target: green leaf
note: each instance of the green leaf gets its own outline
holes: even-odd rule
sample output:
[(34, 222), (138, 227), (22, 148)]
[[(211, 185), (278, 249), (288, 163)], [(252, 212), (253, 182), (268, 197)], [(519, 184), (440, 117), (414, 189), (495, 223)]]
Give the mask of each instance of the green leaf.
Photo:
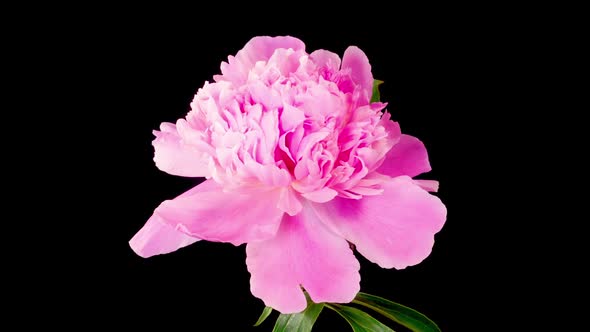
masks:
[(377, 296), (372, 295), (360, 292), (352, 302), (371, 309), (396, 322), (410, 329), (415, 332), (442, 332), (434, 322), (424, 315), (412, 309), (402, 305)]
[(324, 307), (324, 303), (317, 304), (308, 299), (308, 306), (303, 312), (295, 314), (281, 314), (277, 320), (273, 330), (273, 332), (309, 332), (312, 328), (319, 315)]
[(261, 315), (257, 321), (254, 325), (254, 326), (258, 326), (265, 321), (272, 312), (273, 309), (270, 307), (266, 306), (261, 314)]
[(396, 332), (380, 322), (368, 314), (358, 309), (351, 307), (333, 304), (325, 305), (329, 308), (335, 311), (343, 317), (351, 326), (354, 332)]
[(380, 101), (380, 97), (379, 86), (380, 85), (385, 82), (378, 80), (374, 80), (374, 83), (372, 92), (372, 96), (370, 100), (371, 104), (373, 102), (378, 102)]

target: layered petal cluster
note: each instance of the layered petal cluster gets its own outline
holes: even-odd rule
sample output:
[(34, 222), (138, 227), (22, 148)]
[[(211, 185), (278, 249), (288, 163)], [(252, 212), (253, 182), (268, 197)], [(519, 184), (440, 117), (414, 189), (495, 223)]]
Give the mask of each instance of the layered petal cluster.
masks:
[(133, 250), (143, 257), (171, 252), (200, 240), (247, 244), (247, 264), (251, 277), (251, 292), (267, 304), (283, 313), (300, 312), (307, 306), (302, 286), (314, 302), (349, 303), (359, 290), (359, 264), (348, 244), (352, 242), (363, 256), (385, 268), (402, 268), (419, 263), (430, 254), (435, 236), (446, 220), (446, 209), (439, 199), (428, 192), (438, 190), (437, 181), (413, 180), (414, 176), (431, 170), (426, 150), (420, 139), (401, 133), (399, 126), (384, 110), (387, 104), (371, 101), (373, 78), (368, 58), (358, 47), (350, 46), (342, 57), (323, 49), (307, 54), (303, 42), (293, 37), (255, 37), (244, 48), (221, 65), (221, 73), (197, 91), (187, 116), (174, 124), (165, 122), (154, 134), (155, 162), (160, 169), (173, 175), (208, 178), (203, 183), (174, 199), (163, 202), (144, 226), (129, 242)]

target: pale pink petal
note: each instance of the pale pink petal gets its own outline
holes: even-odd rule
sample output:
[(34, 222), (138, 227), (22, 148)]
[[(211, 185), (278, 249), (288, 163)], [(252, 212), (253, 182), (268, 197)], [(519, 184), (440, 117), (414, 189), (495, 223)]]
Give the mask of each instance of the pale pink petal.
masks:
[(178, 134), (175, 124), (169, 123), (162, 123), (160, 127), (161, 131), (153, 131), (156, 137), (152, 143), (155, 151), (154, 158), (157, 167), (161, 170), (170, 174), (175, 175), (191, 177), (206, 177), (210, 174), (208, 166), (208, 157), (193, 146), (184, 143)]
[(430, 192), (437, 192), (439, 188), (439, 182), (435, 180), (429, 180), (415, 179), (414, 182), (415, 182), (422, 188)]
[(382, 195), (376, 196), (366, 196), (359, 200), (354, 200), (337, 197), (328, 203), (320, 204), (314, 203), (313, 206), (321, 220), (331, 228), (356, 245), (357, 250), (368, 259), (384, 268), (393, 268), (402, 269), (408, 266), (418, 264), (430, 254), (434, 241), (434, 236), (442, 227), (446, 219), (446, 209), (438, 197), (433, 196), (414, 183), (412, 179), (406, 176), (400, 176), (382, 184), (384, 191)]
[(247, 242), (263, 240), (273, 236), (277, 231), (283, 212), (276, 207), (278, 196), (275, 191), (257, 191), (253, 188), (249, 193), (237, 192), (225, 192), (212, 180), (207, 180), (196, 188), (203, 186), (203, 190), (196, 190), (187, 195), (180, 196), (172, 200), (165, 201), (155, 210), (154, 214), (159, 220), (188, 235), (209, 241), (228, 242), (237, 245)]
[(221, 68), (223, 76), (214, 78), (217, 80), (226, 79), (236, 83), (242, 83), (247, 80), (249, 71), (254, 67), (257, 61), (265, 61), (269, 60), (275, 50), (281, 48), (287, 49), (291, 48), (295, 51), (306, 49), (304, 43), (300, 40), (296, 38), (288, 36), (271, 37), (265, 36), (253, 38), (245, 45), (243, 49), (238, 52), (235, 57), (229, 57), (229, 63), (222, 63)]
[(305, 93), (297, 96), (296, 101), (298, 105), (297, 107), (303, 111), (308, 118), (319, 120), (327, 117), (343, 115), (347, 106), (345, 102), (340, 96), (335, 94), (324, 87), (320, 85), (312, 85), (307, 87)]
[(248, 243), (246, 261), (251, 277), (250, 281), (252, 294), (262, 299), (265, 304), (283, 313), (293, 313), (303, 311), (306, 307), (306, 300), (302, 291), (301, 286), (307, 291), (314, 302), (348, 303), (355, 297), (360, 288), (359, 264), (349, 246), (346, 240), (329, 231), (317, 218), (308, 206), (299, 215), (292, 217), (285, 215), (276, 236), (266, 241)]
[(352, 80), (357, 84), (361, 85), (366, 94), (367, 101), (371, 98), (374, 79), (371, 70), (371, 66), (366, 55), (362, 50), (355, 46), (349, 46), (345, 52), (342, 61), (342, 69), (350, 69)]
[(166, 223), (157, 215), (153, 215), (147, 222), (139, 232), (135, 234), (133, 238), (129, 242), (131, 247), (137, 255), (145, 258), (156, 255), (169, 253), (198, 241), (199, 239), (185, 234), (177, 230), (172, 226)]
[(264, 185), (271, 187), (282, 187), (286, 186), (290, 183), (291, 177), (288, 171), (284, 169), (279, 168), (273, 164), (269, 164), (263, 165), (252, 159), (250, 156), (246, 155), (244, 164), (245, 168), (252, 176), (257, 178)]
[(413, 177), (431, 170), (428, 157), (427, 151), (423, 143), (418, 139), (409, 135), (402, 134), (398, 143), (393, 146), (387, 154), (383, 163), (377, 170), (380, 173), (393, 177), (404, 175)]
[(249, 92), (251, 97), (254, 102), (262, 105), (267, 110), (276, 109), (282, 106), (282, 100), (280, 94), (275, 90), (271, 88), (266, 86), (263, 82), (259, 81), (254, 81), (248, 85)]
[(357, 186), (355, 187), (347, 190), (351, 193), (364, 196), (369, 196), (380, 195), (383, 193), (383, 189), (376, 187), (377, 188), (369, 187)]
[(293, 49), (294, 51), (305, 50), (305, 44), (297, 38), (289, 36), (278, 36), (274, 37), (266, 36), (258, 36), (252, 38), (236, 55), (236, 59), (245, 63), (247, 62), (253, 64), (259, 61), (267, 61), (273, 54), (276, 49)]
[(332, 200), (338, 193), (337, 191), (327, 187), (325, 187), (321, 189), (316, 191), (305, 193), (302, 194), (302, 196), (311, 201), (319, 203), (323, 203)]
[[(140, 256), (145, 258), (156, 255), (169, 253), (175, 251), (180, 248), (187, 246), (199, 240), (198, 238), (190, 236), (176, 229), (172, 226), (168, 224), (158, 215), (153, 214), (139, 232), (137, 232), (129, 242), (131, 248)], [(191, 189), (177, 197), (178, 198), (190, 196), (196, 193), (205, 191), (216, 190), (218, 186), (212, 181), (206, 181), (201, 184)]]
[[(332, 74), (340, 69), (341, 61), (340, 57), (336, 54), (326, 50), (320, 49), (315, 51), (310, 54), (310, 59), (317, 65), (320, 70), (320, 74), (324, 74), (321, 70), (326, 70), (328, 74)], [(324, 77), (328, 79), (330, 77)]]
[(296, 215), (300, 212), (303, 207), (299, 198), (299, 194), (294, 191), (291, 187), (285, 187), (280, 190), (280, 194), (278, 203), (277, 207), (282, 211), (292, 216)]
[(280, 123), (282, 131), (285, 132), (290, 131), (296, 127), (300, 124), (305, 120), (305, 116), (304, 112), (295, 107), (288, 104), (285, 104), (282, 111), (280, 119)]
[(275, 74), (282, 75), (289, 75), (297, 70), (301, 63), (300, 59), (307, 55), (302, 49), (294, 50), (296, 49), (276, 49), (273, 54), (267, 62), (273, 69), (277, 69), (279, 71)]

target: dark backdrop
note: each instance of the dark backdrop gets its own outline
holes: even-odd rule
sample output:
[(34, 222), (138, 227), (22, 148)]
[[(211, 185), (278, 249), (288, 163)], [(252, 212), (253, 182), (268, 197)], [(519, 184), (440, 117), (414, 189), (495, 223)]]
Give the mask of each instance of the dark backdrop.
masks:
[[(419, 137), (428, 149), (433, 171), (423, 177), (440, 181), (439, 196), (448, 207), (448, 219), (442, 231), (437, 234), (433, 252), (422, 264), (399, 271), (382, 269), (361, 257), (361, 287), (363, 291), (385, 297), (417, 309), (432, 318), (445, 331), (471, 330), (463, 322), (477, 320), (477, 304), (489, 286), (484, 280), (495, 267), (481, 265), (484, 255), (481, 243), (485, 235), (482, 225), (488, 224), (493, 211), (482, 208), (477, 190), (482, 184), (478, 166), (483, 163), (472, 140), (488, 121), (486, 101), (478, 95), (480, 80), (473, 79), (493, 69), (493, 64), (480, 61), (479, 55), (491, 51), (479, 43), (480, 33), (469, 29), (469, 23), (418, 13), (408, 20), (403, 13), (386, 14), (361, 20), (334, 20), (335, 28), (319, 19), (315, 23), (277, 20), (266, 24), (249, 24), (247, 18), (240, 22), (227, 18), (205, 21), (206, 11), (194, 17), (144, 16), (137, 13), (91, 20), (79, 41), (73, 37), (70, 57), (76, 61), (77, 76), (86, 78), (76, 89), (85, 97), (77, 104), (84, 115), (79, 122), (92, 130), (92, 158), (87, 161), (95, 168), (90, 185), (97, 190), (79, 223), (92, 226), (92, 242), (80, 237), (81, 245), (68, 248), (81, 257), (74, 261), (76, 272), (69, 277), (75, 282), (75, 306), (88, 308), (79, 312), (85, 321), (110, 326), (164, 326), (166, 331), (182, 326), (194, 331), (271, 331), (272, 322), (257, 328), (251, 328), (264, 304), (250, 294), (244, 246), (235, 247), (230, 244), (200, 242), (171, 254), (144, 259), (135, 255), (126, 243), (141, 227), (161, 201), (175, 196), (197, 184), (198, 180), (172, 176), (158, 170), (153, 163), (152, 132), (163, 121), (173, 122), (189, 110), (189, 103), (197, 89), (219, 72), (219, 64), (244, 46), (251, 37), (258, 35), (292, 35), (305, 41), (308, 52), (322, 47), (342, 55), (348, 45), (357, 45), (366, 52), (372, 65), (374, 78), (383, 80), (382, 95), (394, 120), (399, 121), (403, 132)], [(334, 313), (327, 310), (318, 319), (317, 331), (347, 331), (347, 324)], [(223, 327), (210, 328), (213, 323)]]

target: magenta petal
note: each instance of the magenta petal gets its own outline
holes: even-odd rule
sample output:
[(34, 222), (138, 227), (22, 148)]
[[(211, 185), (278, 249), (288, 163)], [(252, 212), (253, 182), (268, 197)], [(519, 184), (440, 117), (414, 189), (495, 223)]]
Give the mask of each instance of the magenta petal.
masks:
[(228, 242), (237, 245), (247, 242), (267, 239), (275, 234), (278, 228), (283, 212), (276, 208), (278, 197), (277, 192), (262, 191), (256, 192), (252, 191), (247, 194), (238, 192), (225, 193), (213, 180), (207, 180), (188, 193), (171, 200), (164, 201), (154, 212), (154, 216), (176, 229), (188, 235), (209, 241)]
[(194, 147), (183, 143), (178, 133), (174, 124), (170, 123), (162, 123), (160, 127), (161, 131), (154, 131), (155, 138), (152, 143), (155, 151), (154, 158), (157, 167), (161, 170), (170, 174), (175, 175), (191, 177), (204, 177), (209, 176), (208, 161), (208, 157), (204, 155)]
[(302, 291), (301, 286), (307, 291), (314, 302), (348, 303), (353, 299), (360, 289), (360, 282), (359, 265), (346, 240), (329, 231), (318, 219), (314, 213), (309, 207), (305, 207), (301, 213), (293, 217), (285, 215), (276, 236), (267, 241), (248, 243), (246, 264), (251, 275), (251, 290), (253, 295), (262, 299), (265, 304), (283, 313), (293, 313), (303, 311), (306, 307), (306, 300)]
[(374, 79), (371, 70), (371, 66), (366, 55), (362, 50), (355, 46), (350, 46), (345, 51), (342, 61), (342, 69), (350, 69), (352, 78), (355, 83), (361, 85), (366, 94), (367, 101), (371, 98)]
[(377, 170), (380, 173), (393, 177), (405, 175), (413, 177), (431, 170), (428, 157), (427, 151), (423, 143), (415, 137), (403, 134), (397, 144), (393, 146), (387, 154), (383, 163)]
[(442, 227), (446, 219), (446, 208), (439, 198), (432, 195), (421, 188), (410, 178), (406, 176), (400, 176), (382, 184), (384, 194), (377, 196), (366, 196), (359, 200), (354, 200), (337, 197), (333, 200), (324, 204), (313, 204), (314, 208), (322, 221), (355, 245), (358, 251), (368, 259), (384, 268), (395, 268), (400, 269), (419, 263), (430, 254), (434, 241), (434, 236)]

